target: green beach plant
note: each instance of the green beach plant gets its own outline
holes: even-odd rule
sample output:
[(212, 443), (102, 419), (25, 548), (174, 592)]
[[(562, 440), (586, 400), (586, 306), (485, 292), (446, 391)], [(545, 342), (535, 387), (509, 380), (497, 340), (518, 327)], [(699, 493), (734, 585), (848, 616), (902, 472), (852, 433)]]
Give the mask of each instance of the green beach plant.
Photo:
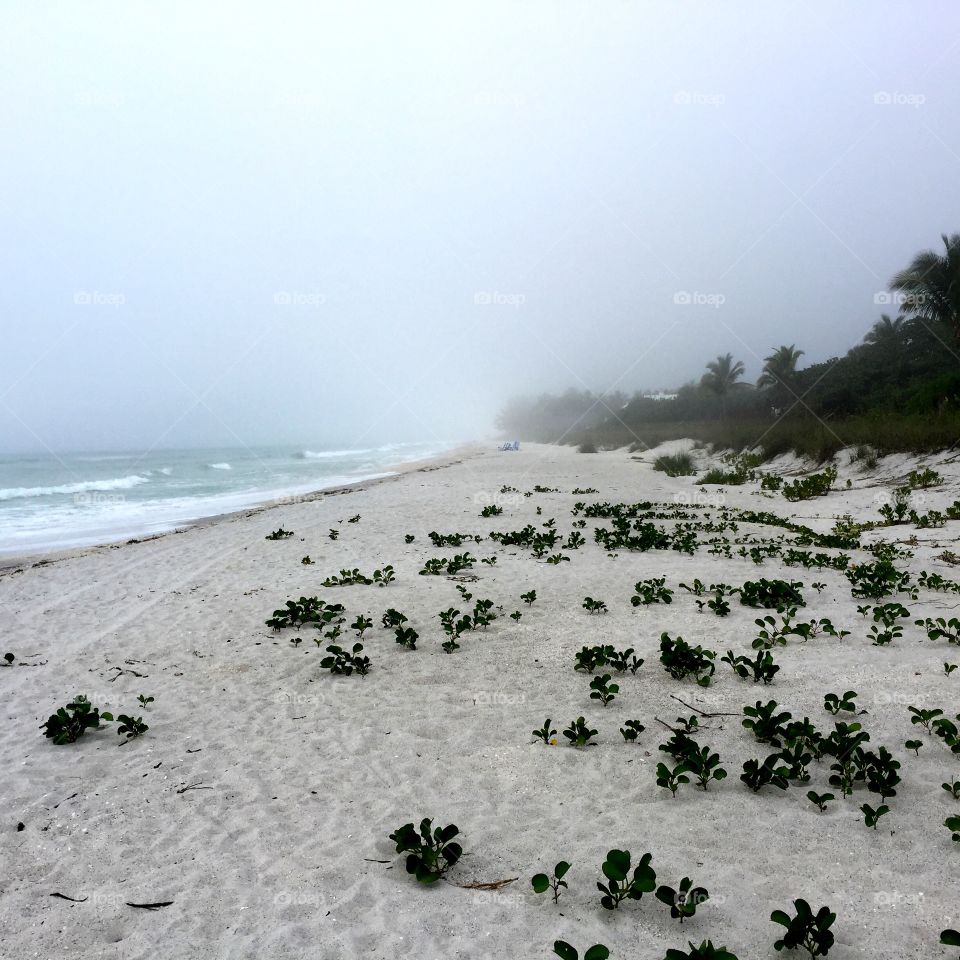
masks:
[(433, 820), (426, 818), (421, 821), (418, 831), (412, 822), (405, 824), (388, 836), (396, 845), (396, 853), (407, 853), (405, 864), (407, 873), (414, 875), (418, 882), (429, 885), (438, 881), (459, 861), (463, 852), (461, 845), (453, 840), (460, 832), (455, 824), (433, 828)]

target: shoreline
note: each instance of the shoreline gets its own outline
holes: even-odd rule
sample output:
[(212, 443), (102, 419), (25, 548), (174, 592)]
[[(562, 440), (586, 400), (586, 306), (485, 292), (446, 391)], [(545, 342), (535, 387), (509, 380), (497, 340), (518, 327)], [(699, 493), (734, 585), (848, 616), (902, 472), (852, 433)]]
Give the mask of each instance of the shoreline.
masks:
[(30, 567), (40, 567), (95, 553), (162, 539), (243, 517), (251, 517), (266, 511), (298, 503), (315, 502), (324, 498), (350, 493), (369, 486), (397, 480), (411, 473), (443, 468), (470, 456), (475, 456), (485, 448), (481, 442), (470, 442), (436, 456), (386, 466), (386, 472), (357, 480), (314, 489), (304, 493), (275, 497), (243, 508), (201, 517), (184, 523), (176, 524), (169, 529), (132, 537), (126, 535), (89, 544), (63, 547), (27, 553), (0, 554), (0, 578)]

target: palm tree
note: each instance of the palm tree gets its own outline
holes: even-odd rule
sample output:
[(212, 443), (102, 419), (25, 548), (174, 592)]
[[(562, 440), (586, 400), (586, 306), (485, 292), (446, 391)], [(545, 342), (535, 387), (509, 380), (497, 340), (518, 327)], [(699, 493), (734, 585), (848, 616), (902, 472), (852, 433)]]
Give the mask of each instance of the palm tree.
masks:
[(797, 364), (804, 351), (798, 349), (793, 345), (783, 345), (777, 348), (767, 357), (761, 374), (757, 381), (757, 388), (768, 388), (772, 406), (779, 411), (790, 405), (790, 399), (797, 399), (794, 387), (797, 376)]
[(905, 317), (899, 317), (893, 321), (887, 314), (882, 314), (880, 320), (876, 321), (872, 328), (863, 338), (865, 343), (884, 348), (896, 348), (902, 343), (904, 336)]
[(765, 360), (764, 368), (757, 382), (758, 387), (769, 387), (781, 386), (786, 387), (794, 381), (797, 373), (796, 366), (804, 351), (796, 349), (795, 345), (782, 345), (774, 350)]
[(736, 382), (744, 373), (744, 364), (740, 361), (733, 362), (732, 353), (727, 353), (706, 364), (707, 372), (703, 375), (701, 383), (703, 387), (717, 395), (721, 403), (721, 415), (725, 420), (726, 412), (726, 396)]
[(942, 256), (931, 249), (918, 254), (906, 269), (896, 274), (891, 281), (891, 288), (902, 292), (906, 296), (900, 310), (901, 314), (945, 324), (951, 329), (955, 338), (960, 341), (960, 233), (942, 236), (945, 251)]

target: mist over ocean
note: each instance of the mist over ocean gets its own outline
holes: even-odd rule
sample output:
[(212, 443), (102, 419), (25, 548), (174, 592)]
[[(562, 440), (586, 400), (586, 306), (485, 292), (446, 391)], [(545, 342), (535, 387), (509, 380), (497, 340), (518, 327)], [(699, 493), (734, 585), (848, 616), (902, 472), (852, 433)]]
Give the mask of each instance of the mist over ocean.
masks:
[(361, 449), (340, 449), (276, 447), (213, 448), (132, 453), (79, 453), (56, 455), (29, 454), (0, 456), (0, 556), (79, 546), (147, 535), (284, 496), (301, 494), (330, 486), (388, 475), (394, 465), (435, 455), (455, 447), (456, 443), (433, 442), (389, 444)]

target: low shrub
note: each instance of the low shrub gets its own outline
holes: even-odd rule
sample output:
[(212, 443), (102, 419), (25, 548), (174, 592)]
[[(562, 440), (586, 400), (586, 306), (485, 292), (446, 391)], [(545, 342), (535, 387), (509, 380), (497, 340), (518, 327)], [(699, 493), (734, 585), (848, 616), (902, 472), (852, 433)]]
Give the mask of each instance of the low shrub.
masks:
[(690, 476), (696, 474), (693, 459), (689, 453), (683, 452), (672, 455), (661, 455), (654, 462), (652, 470), (665, 473), (671, 477)]

